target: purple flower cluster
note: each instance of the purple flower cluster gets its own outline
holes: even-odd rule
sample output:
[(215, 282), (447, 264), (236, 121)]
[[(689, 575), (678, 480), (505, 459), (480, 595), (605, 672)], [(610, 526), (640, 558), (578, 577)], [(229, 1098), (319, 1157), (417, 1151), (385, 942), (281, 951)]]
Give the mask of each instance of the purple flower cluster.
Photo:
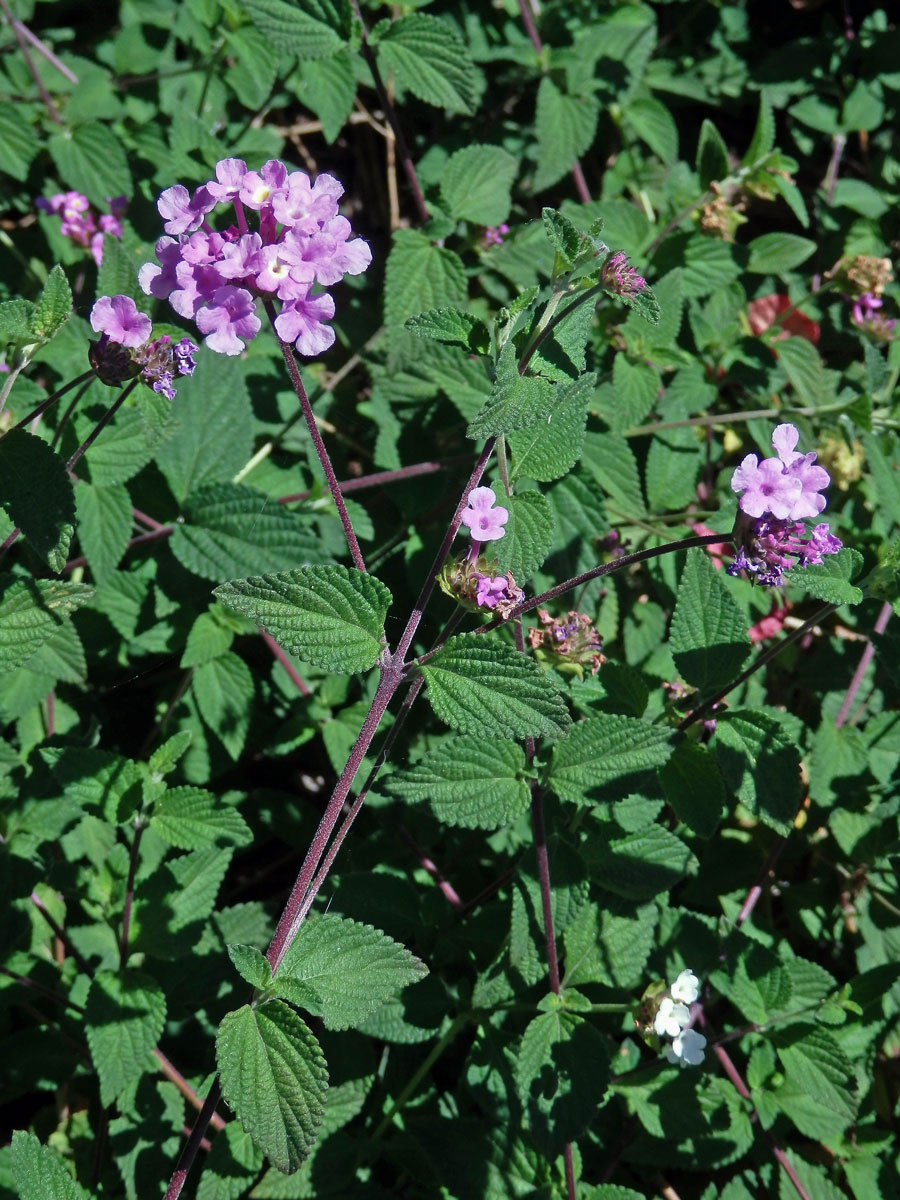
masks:
[(175, 397), (174, 375), (191, 376), (195, 367), (193, 359), (198, 347), (186, 336), (174, 344), (168, 334), (151, 341), (152, 325), (150, 317), (139, 311), (130, 296), (119, 295), (112, 297), (101, 297), (92, 308), (90, 318), (91, 327), (101, 335), (97, 342), (91, 344), (90, 361), (102, 382), (118, 387), (127, 379), (138, 377), (155, 391), (171, 400)]
[(496, 227), (486, 227), (484, 233), (484, 243), (486, 247), (502, 245), (505, 235), (509, 233), (509, 227), (507, 223), (502, 223)]
[[(244, 160), (228, 158), (216, 164), (216, 178), (190, 192), (180, 184), (162, 191), (157, 204), (167, 234), (156, 242), (157, 263), (145, 263), (138, 276), (144, 293), (168, 301), (179, 315), (195, 321), (209, 349), (229, 355), (239, 354), (262, 326), (254, 300), (277, 298), (282, 304), (274, 325), (279, 338), (309, 357), (323, 352), (333, 344), (336, 334), (325, 322), (334, 317), (335, 305), (329, 293), (313, 289), (338, 283), (344, 275), (364, 273), (371, 261), (371, 251), (364, 239), (350, 239), (351, 223), (337, 212), (343, 186), (331, 175), (321, 173), (313, 183), (303, 171), (290, 172), (279, 160), (268, 160), (258, 172), (248, 170)], [(234, 222), (219, 232), (212, 225), (210, 216), (222, 204), (233, 210)], [(256, 213), (257, 230), (249, 229), (248, 213)]]
[(632, 297), (644, 290), (647, 281), (629, 264), (626, 253), (620, 250), (610, 255), (604, 263), (600, 273), (600, 281), (606, 290), (616, 295), (628, 297)]
[(602, 638), (588, 615), (572, 609), (565, 615), (554, 619), (546, 609), (539, 608), (537, 613), (540, 625), (529, 629), (528, 640), (538, 660), (563, 672), (575, 674), (582, 679), (584, 666), (589, 666), (593, 676), (607, 660), (601, 652)]
[(883, 306), (883, 300), (872, 293), (864, 293), (852, 306), (852, 321), (860, 330), (867, 334), (876, 342), (890, 342), (896, 338), (897, 320), (889, 318), (879, 311)]
[(734, 562), (726, 569), (733, 577), (746, 570), (753, 581), (768, 586), (780, 586), (785, 571), (794, 565), (803, 567), (821, 563), (824, 555), (838, 552), (842, 544), (825, 523), (817, 524), (809, 538), (805, 537), (804, 518), (815, 517), (825, 508), (826, 498), (819, 493), (831, 483), (827, 471), (815, 464), (816, 453), (801, 454), (795, 450), (800, 434), (794, 425), (785, 422), (773, 431), (772, 444), (777, 456), (760, 461), (755, 454), (746, 455), (732, 477), (731, 485), (734, 492), (742, 493), (734, 534), (737, 551)]
[(98, 267), (102, 261), (103, 243), (105, 234), (121, 239), (123, 232), (120, 219), (127, 206), (127, 199), (123, 196), (107, 199), (111, 211), (96, 218), (91, 210), (88, 198), (75, 190), (54, 194), (48, 198), (40, 197), (36, 202), (38, 208), (62, 218), (61, 232), (75, 244), (89, 249)]

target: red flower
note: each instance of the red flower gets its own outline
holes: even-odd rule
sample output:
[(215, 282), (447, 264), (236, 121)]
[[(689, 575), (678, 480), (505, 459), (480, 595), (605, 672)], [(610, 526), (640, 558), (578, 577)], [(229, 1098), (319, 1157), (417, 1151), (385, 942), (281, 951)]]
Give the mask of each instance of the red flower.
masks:
[(778, 322), (779, 331), (771, 340), (776, 341), (783, 340), (791, 336), (802, 337), (814, 344), (818, 342), (820, 335), (820, 326), (794, 307), (789, 297), (783, 294), (773, 294), (753, 300), (748, 307), (749, 324), (754, 335), (759, 336), (775, 324), (779, 315), (793, 309), (783, 321)]

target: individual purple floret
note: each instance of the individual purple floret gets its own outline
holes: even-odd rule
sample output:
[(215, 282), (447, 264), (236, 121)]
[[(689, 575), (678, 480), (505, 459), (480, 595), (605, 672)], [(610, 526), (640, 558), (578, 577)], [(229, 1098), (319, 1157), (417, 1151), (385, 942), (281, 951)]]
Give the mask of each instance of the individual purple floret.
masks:
[(852, 321), (861, 331), (867, 334), (876, 342), (889, 342), (895, 339), (897, 328), (897, 320), (885, 316), (880, 310), (883, 306), (883, 300), (871, 293), (864, 293), (852, 306)]
[(805, 536), (804, 518), (817, 516), (825, 507), (826, 499), (820, 492), (831, 482), (828, 473), (815, 463), (816, 453), (802, 454), (795, 451), (800, 434), (794, 425), (785, 422), (773, 431), (772, 444), (778, 456), (759, 461), (756, 455), (747, 455), (732, 475), (732, 490), (743, 493), (733, 533), (737, 555), (726, 571), (734, 577), (745, 570), (753, 582), (768, 586), (780, 586), (785, 571), (796, 565), (803, 567), (821, 563), (824, 555), (838, 552), (842, 544), (825, 523), (817, 525), (810, 536)]
[(472, 489), (468, 496), (468, 503), (461, 516), (461, 524), (468, 526), (473, 542), (473, 557), (477, 557), (480, 543), (499, 539), (504, 536), (504, 526), (508, 520), (509, 514), (507, 509), (496, 504), (496, 495), (491, 487), (482, 486)]
[(140, 311), (130, 297), (119, 295), (99, 298), (90, 312), (90, 322), (93, 329), (101, 335), (97, 342), (91, 343), (89, 355), (91, 363), (102, 382), (112, 386), (119, 386), (128, 379), (139, 377), (149, 387), (171, 400), (175, 398), (174, 375), (192, 375), (194, 370), (193, 356), (199, 348), (186, 336), (173, 346), (171, 337), (163, 335), (151, 342), (152, 323), (149, 317)]
[(646, 287), (646, 280), (638, 274), (635, 268), (629, 265), (626, 253), (620, 250), (610, 255), (604, 263), (600, 273), (600, 281), (606, 290), (620, 296), (633, 297), (640, 293)]
[[(321, 289), (341, 281), (344, 275), (364, 273), (372, 259), (367, 242), (351, 236), (350, 222), (337, 213), (343, 186), (333, 177), (323, 173), (313, 183), (303, 171), (290, 172), (279, 160), (268, 160), (259, 171), (249, 171), (243, 159), (228, 158), (215, 165), (216, 178), (190, 192), (178, 184), (161, 193), (157, 205), (167, 234), (156, 243), (157, 262), (143, 265), (138, 278), (145, 293), (168, 301), (180, 316), (194, 320), (211, 350), (229, 355), (239, 354), (263, 325), (257, 310), (257, 298), (281, 301), (281, 309), (275, 321), (277, 335), (307, 357), (320, 354), (334, 344), (335, 332), (327, 323), (335, 314), (333, 298)], [(211, 223), (220, 204), (232, 207), (227, 228), (217, 230)], [(250, 229), (248, 216), (257, 222), (257, 229)]]

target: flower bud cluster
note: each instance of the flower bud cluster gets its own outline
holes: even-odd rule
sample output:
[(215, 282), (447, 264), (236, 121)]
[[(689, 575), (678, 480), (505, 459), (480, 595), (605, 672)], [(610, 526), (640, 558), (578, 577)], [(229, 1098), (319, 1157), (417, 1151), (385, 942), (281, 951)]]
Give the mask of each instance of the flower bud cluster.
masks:
[(120, 219), (127, 206), (127, 199), (123, 196), (107, 199), (111, 212), (95, 218), (87, 197), (73, 190), (67, 192), (54, 194), (47, 198), (41, 197), (36, 201), (37, 207), (62, 219), (61, 232), (76, 245), (89, 248), (98, 268), (102, 261), (104, 235), (108, 235), (121, 239), (123, 231)]
[(583, 676), (583, 667), (588, 665), (593, 676), (607, 660), (600, 651), (602, 639), (589, 616), (573, 610), (561, 617), (553, 618), (546, 609), (538, 609), (538, 618), (541, 624), (529, 630), (528, 638), (538, 660), (563, 672)]
[(628, 297), (633, 297), (640, 293), (646, 287), (646, 280), (629, 264), (626, 253), (620, 250), (609, 255), (602, 267), (600, 273), (600, 282), (607, 291), (616, 295)]
[[(138, 276), (144, 293), (167, 300), (180, 316), (195, 321), (210, 350), (228, 355), (239, 354), (262, 327), (255, 300), (259, 297), (282, 302), (274, 323), (278, 337), (309, 357), (323, 352), (335, 342), (335, 331), (325, 323), (335, 315), (335, 304), (329, 293), (315, 289), (339, 283), (345, 274), (362, 274), (372, 261), (368, 244), (360, 238), (350, 239), (351, 227), (347, 218), (338, 215), (338, 201), (345, 189), (332, 175), (320, 174), (313, 183), (304, 171), (290, 172), (279, 160), (268, 160), (259, 172), (249, 170), (243, 160), (229, 157), (215, 165), (216, 178), (190, 192), (179, 184), (162, 191), (157, 204), (167, 234), (156, 242), (157, 263), (145, 263)], [(213, 228), (212, 214), (224, 207), (234, 221), (221, 231)], [(255, 219), (256, 229), (251, 229), (248, 217)]]
[(837, 553), (842, 544), (825, 523), (818, 524), (809, 538), (804, 537), (803, 519), (817, 516), (826, 506), (826, 498), (819, 493), (830, 484), (829, 473), (815, 463), (816, 453), (802, 454), (794, 450), (800, 434), (793, 424), (781, 424), (773, 431), (772, 444), (777, 456), (759, 460), (755, 454), (747, 455), (732, 475), (731, 488), (741, 495), (738, 515), (733, 532), (737, 551), (734, 562), (726, 569), (734, 577), (744, 569), (754, 582), (767, 586), (780, 586), (785, 571), (795, 564), (804, 567), (823, 562), (823, 555)]
[(171, 400), (175, 397), (174, 376), (191, 376), (195, 367), (193, 356), (199, 348), (185, 336), (175, 344), (167, 334), (151, 341), (152, 323), (149, 316), (139, 311), (130, 296), (118, 295), (114, 297), (101, 297), (92, 308), (90, 318), (91, 327), (101, 335), (98, 341), (91, 344), (89, 355), (91, 364), (101, 381), (109, 386), (120, 386), (127, 380), (138, 377), (153, 390)]

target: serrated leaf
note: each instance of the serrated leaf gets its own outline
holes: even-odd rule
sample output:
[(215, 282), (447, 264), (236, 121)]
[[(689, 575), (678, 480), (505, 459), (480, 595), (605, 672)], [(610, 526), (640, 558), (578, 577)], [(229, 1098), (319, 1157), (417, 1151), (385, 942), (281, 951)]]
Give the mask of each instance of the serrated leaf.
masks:
[(559, 255), (570, 265), (574, 263), (589, 243), (589, 239), (570, 220), (557, 210), (545, 206), (542, 210), (542, 220), (546, 234)]
[(423, 978), (428, 973), (425, 965), (402, 945), (372, 926), (331, 914), (311, 917), (304, 923), (273, 978), (273, 987), (278, 994), (323, 1019), (327, 1028), (336, 1029), (356, 1028), (386, 1003), (398, 996), (405, 987)]
[(551, 548), (555, 524), (552, 509), (546, 497), (536, 490), (502, 498), (509, 515), (504, 538), (493, 545), (497, 555), (498, 571), (502, 574), (511, 571), (517, 583), (521, 585), (535, 574), (543, 564)]
[(773, 149), (775, 138), (775, 124), (771, 104), (765, 92), (761, 90), (759, 112), (752, 140), (742, 161), (742, 166), (750, 168)]
[(31, 323), (36, 306), (32, 302), (19, 298), (0, 302), (0, 337), (3, 343), (21, 340), (28, 340), (30, 336)]
[(714, 759), (705, 747), (685, 740), (677, 746), (669, 761), (659, 769), (659, 776), (668, 802), (678, 818), (702, 838), (711, 838), (718, 826), (726, 796), (724, 782)]
[(0, 159), (3, 163), (3, 172), (21, 183), (25, 182), (32, 161), (41, 148), (40, 140), (29, 122), (23, 119), (20, 105), (4, 102), (0, 104)]
[(149, 824), (170, 844), (184, 850), (196, 850), (231, 841), (237, 845), (247, 845), (253, 839), (249, 827), (234, 807), (218, 803), (211, 792), (195, 787), (168, 788), (154, 810)]
[(605, 1093), (609, 1079), (609, 1050), (607, 1042), (591, 1023), (574, 1013), (559, 1010), (538, 1015), (530, 1022), (523, 1034), (516, 1062), (516, 1084), (527, 1122), (537, 1143), (552, 1155), (559, 1153), (566, 1142), (574, 1140), (592, 1121)]
[(272, 976), (270, 965), (265, 956), (259, 950), (252, 946), (241, 944), (229, 944), (227, 947), (228, 955), (236, 969), (243, 979), (256, 989), (263, 990), (269, 986)]
[(314, 1145), (323, 1116), (328, 1082), (327, 1066), (317, 1040), (300, 1017), (281, 1001), (273, 1001), (254, 1009), (249, 1004), (226, 1015), (219, 1027), (216, 1043), (216, 1056), (224, 1097), (254, 1142), (279, 1170), (287, 1174), (296, 1170)]
[(395, 20), (377, 40), (377, 51), (380, 69), (385, 72), (393, 72), (400, 86), (410, 91), (421, 100), (454, 113), (472, 113), (478, 93), (478, 75), (465, 44), (454, 26), (448, 21), (423, 13), (415, 13)]
[(556, 404), (557, 387), (542, 377), (519, 375), (516, 363), (516, 349), (511, 339), (505, 345), (497, 363), (496, 374), (490, 397), (468, 426), (467, 436), (474, 439), (485, 438), (524, 428), (547, 418)]
[(752, 240), (748, 245), (749, 255), (746, 271), (758, 274), (781, 274), (789, 271), (807, 260), (817, 249), (817, 242), (792, 234), (779, 232), (760, 236)]
[[(787, 1088), (837, 1117), (840, 1125), (845, 1125), (854, 1120), (857, 1110), (857, 1087), (852, 1064), (832, 1034), (818, 1027), (796, 1026), (772, 1036), (785, 1073), (785, 1083)], [(808, 1119), (798, 1121), (798, 1114), (792, 1113), (793, 1119), (802, 1133), (818, 1138), (824, 1134), (821, 1128), (817, 1128), (814, 1116), (811, 1112)]]
[(253, 677), (249, 669), (240, 657), (229, 651), (195, 669), (192, 680), (192, 691), (203, 720), (222, 742), (232, 759), (237, 760), (242, 753), (250, 724), (252, 704), (255, 692)]
[(455, 308), (443, 308), (430, 310), (407, 319), (403, 326), (410, 332), (420, 337), (429, 338), (448, 345), (458, 345), (474, 354), (486, 355), (490, 348), (490, 332), (481, 320), (468, 313)]
[(427, 801), (438, 820), (450, 825), (493, 830), (509, 823), (529, 807), (530, 790), (525, 780), (526, 759), (523, 750), (513, 742), (459, 736), (427, 754), (419, 762), (390, 777), (386, 784), (389, 791), (412, 801)]
[(393, 597), (385, 585), (368, 574), (341, 565), (299, 569), (275, 575), (265, 575), (223, 584), (214, 593), (223, 604), (251, 618), (273, 636), (284, 648), (311, 663), (344, 675), (367, 670), (375, 664), (383, 648), (384, 621)]
[(596, 135), (600, 106), (596, 96), (571, 96), (564, 94), (547, 74), (542, 78), (538, 91), (535, 128), (537, 140), (537, 168), (534, 179), (534, 189), (539, 192), (557, 182), (590, 147)]
[(590, 841), (587, 852), (593, 876), (604, 889), (630, 900), (648, 900), (670, 890), (697, 866), (697, 861), (687, 845), (666, 829), (656, 823), (617, 839), (608, 840), (606, 836)]
[(42, 342), (52, 339), (72, 313), (73, 300), (71, 290), (64, 272), (59, 265), (55, 265), (51, 271), (36, 304), (31, 320), (31, 332), (35, 339)]
[[(341, 50), (337, 54), (317, 60), (306, 59), (302, 64), (302, 76), (303, 84), (300, 94), (322, 123), (322, 132), (326, 142), (333, 143), (337, 139), (345, 125), (353, 108), (357, 87), (357, 80), (354, 68), (355, 55), (346, 50)], [(267, 52), (271, 58), (271, 51), (267, 46)]]
[(8, 672), (28, 661), (58, 630), (64, 619), (93, 596), (95, 590), (87, 585), (53, 580), (19, 580), (7, 588), (0, 599), (0, 671)]
[[(255, 25), (269, 40), (270, 45), (278, 46), (302, 59), (315, 59), (328, 57), (341, 49), (349, 32), (349, 14), (340, 14), (338, 9), (350, 6), (329, 6), (331, 13), (320, 4), (289, 3), (284, 0), (241, 0), (241, 4)], [(331, 20), (322, 19), (330, 15)]]
[(730, 998), (747, 1020), (759, 1024), (764, 1024), (772, 1019), (773, 1014), (786, 1008), (791, 1000), (791, 982), (789, 972), (770, 950), (758, 944), (750, 943), (737, 956), (737, 960), (731, 965), (731, 977), (727, 981), (720, 978), (721, 972), (714, 977), (713, 985)]
[(801, 799), (800, 755), (790, 736), (774, 718), (764, 713), (746, 710), (728, 712), (717, 722), (716, 739), (716, 757), (726, 782), (749, 811), (778, 832), (786, 835), (790, 830)]
[(100, 584), (114, 572), (126, 550), (131, 533), (133, 520), (129, 493), (123, 484), (113, 484), (101, 487), (80, 479), (75, 488), (75, 505), (79, 542), (95, 580)]
[(453, 728), (465, 733), (506, 738), (539, 737), (560, 737), (569, 728), (570, 718), (557, 684), (534, 660), (516, 651), (493, 635), (462, 634), (452, 638), (420, 668), (428, 685), (428, 698), (437, 716)]
[[(177, 500), (182, 503), (186, 497), (213, 483), (229, 481), (245, 466), (253, 450), (253, 412), (243, 373), (236, 358), (210, 352), (201, 347), (194, 376), (180, 378), (176, 397), (172, 404), (172, 415), (181, 428), (156, 452), (156, 461)], [(215, 405), (210, 406), (207, 399), (211, 394), (217, 397)]]
[(184, 668), (199, 666), (219, 657), (230, 649), (234, 636), (234, 631), (228, 628), (209, 611), (199, 615), (192, 626), (186, 641), (180, 664)]
[(862, 590), (850, 582), (860, 571), (863, 560), (860, 552), (846, 546), (835, 555), (825, 555), (823, 562), (803, 569), (795, 568), (786, 575), (787, 584), (802, 588), (811, 595), (828, 603), (837, 604), (858, 604), (864, 599)]
[(673, 163), (678, 156), (678, 128), (670, 111), (658, 100), (653, 97), (637, 97), (630, 100), (624, 110), (624, 117), (637, 134), (664, 163)]
[(191, 743), (192, 735), (189, 730), (182, 730), (166, 740), (151, 756), (148, 763), (148, 769), (152, 778), (157, 779), (161, 778), (172, 771)]
[(480, 226), (496, 226), (507, 220), (511, 206), (510, 191), (518, 169), (518, 160), (500, 146), (475, 144), (461, 148), (452, 154), (443, 169), (441, 177), (441, 193), (442, 205), (454, 219), (469, 221)]
[(239, 576), (251, 570), (261, 573), (276, 572), (323, 558), (318, 539), (303, 515), (289, 511), (271, 497), (248, 486), (222, 482), (207, 486), (187, 498), (184, 504), (185, 522), (177, 524), (170, 540), (172, 551), (185, 568), (205, 579), (219, 582)]
[(67, 130), (52, 134), (48, 141), (48, 149), (60, 178), (66, 181), (67, 186), (85, 194), (94, 206), (102, 211), (106, 209), (107, 198), (122, 195), (130, 198), (132, 194), (132, 180), (125, 151), (110, 127), (98, 122), (88, 122), (71, 131)]
[(384, 297), (385, 322), (395, 350), (411, 340), (404, 326), (408, 318), (427, 311), (449, 307), (464, 309), (467, 302), (466, 272), (462, 261), (455, 252), (433, 245), (425, 235), (416, 230), (397, 230), (394, 235), (392, 248), (386, 266)]
[(540, 482), (551, 481), (563, 476), (579, 461), (583, 447), (588, 405), (594, 389), (594, 376), (589, 374), (557, 389), (553, 408), (548, 417), (524, 428), (507, 434), (507, 443), (513, 455), (512, 479), (529, 478)]
[(151, 1051), (155, 1048), (165, 1024), (166, 1006), (164, 993), (150, 976), (134, 970), (125, 970), (121, 972), (101, 971), (93, 977), (85, 1011), (85, 1024), (88, 1043), (95, 1069), (99, 1078), (101, 1103), (105, 1106), (112, 1104), (125, 1089), (132, 1085), (136, 1077), (151, 1066)]
[(45, 441), (23, 429), (14, 429), (0, 439), (0, 503), (23, 534), (34, 551), (56, 573), (63, 569), (75, 524), (75, 506), (73, 489), (64, 461)]
[(614, 783), (622, 794), (631, 790), (630, 777), (663, 765), (671, 753), (672, 731), (664, 726), (653, 726), (642, 720), (615, 714), (603, 714), (575, 724), (567, 738), (554, 747), (547, 783), (560, 798), (577, 804), (594, 803), (591, 793), (594, 789)]
[(676, 665), (683, 678), (698, 689), (703, 697), (730, 682), (737, 674), (751, 650), (745, 619), (704, 549), (694, 548), (688, 552), (686, 564), (679, 583), (678, 596), (670, 633), (670, 644)]
[(23, 1130), (16, 1130), (12, 1133), (11, 1148), (12, 1179), (15, 1184), (18, 1200), (91, 1200), (90, 1194), (73, 1179), (64, 1162), (50, 1148), (43, 1145), (36, 1136)]
[(615, 408), (611, 415), (611, 426), (614, 432), (619, 432), (633, 425), (639, 424), (656, 404), (660, 389), (660, 378), (656, 370), (647, 363), (630, 361), (624, 354), (618, 354), (614, 360), (612, 381), (615, 394)]
[(704, 119), (701, 126), (696, 158), (696, 167), (702, 189), (708, 189), (711, 182), (724, 180), (729, 173), (729, 157), (727, 147), (716, 126), (708, 119)]

